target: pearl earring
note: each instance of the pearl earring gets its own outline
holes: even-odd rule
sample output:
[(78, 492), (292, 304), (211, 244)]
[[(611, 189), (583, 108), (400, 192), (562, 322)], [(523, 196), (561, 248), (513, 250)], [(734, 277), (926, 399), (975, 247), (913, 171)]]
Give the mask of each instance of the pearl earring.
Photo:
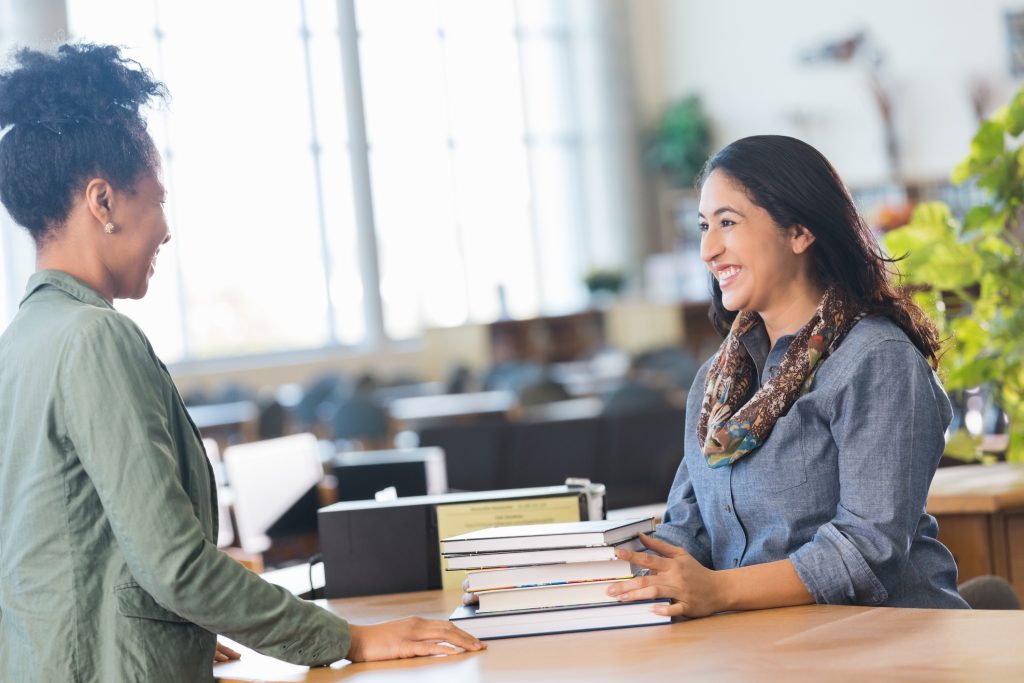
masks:
[(104, 227), (104, 232), (109, 235), (115, 233), (115, 225), (111, 222), (107, 222)]

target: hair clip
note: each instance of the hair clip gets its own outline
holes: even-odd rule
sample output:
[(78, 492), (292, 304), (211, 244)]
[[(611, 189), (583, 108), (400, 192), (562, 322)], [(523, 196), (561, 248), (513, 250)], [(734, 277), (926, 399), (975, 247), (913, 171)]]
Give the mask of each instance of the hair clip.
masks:
[(62, 135), (63, 133), (62, 129), (57, 126), (61, 126), (71, 124), (80, 124), (84, 122), (90, 121), (90, 119), (82, 117), (77, 117), (73, 118), (69, 118), (45, 120), (36, 120), (34, 123), (43, 127), (58, 135)]

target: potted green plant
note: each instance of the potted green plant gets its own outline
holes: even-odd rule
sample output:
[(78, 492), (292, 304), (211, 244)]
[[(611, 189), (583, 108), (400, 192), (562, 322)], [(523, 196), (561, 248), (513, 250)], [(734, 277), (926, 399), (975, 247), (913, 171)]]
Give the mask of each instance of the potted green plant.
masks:
[(675, 187), (692, 187), (711, 150), (711, 128), (709, 120), (704, 112), (699, 96), (691, 95), (675, 102), (666, 110), (658, 126), (649, 137), (645, 153), (646, 162), (651, 168), (664, 173)]
[(607, 268), (595, 268), (588, 271), (583, 279), (589, 293), (593, 296), (603, 293), (609, 295), (617, 295), (621, 290), (625, 282), (625, 275), (623, 271), (617, 269)]
[[(939, 365), (947, 390), (954, 391), (989, 384), (997, 401), (1010, 418), (1007, 460), (1024, 462), (1024, 251), (1022, 215), (1024, 204), (1024, 147), (1020, 139), (1024, 129), (1024, 88), (1011, 101), (983, 122), (972, 142), (969, 154), (953, 171), (952, 180), (957, 185), (973, 180), (986, 196), (986, 200), (970, 209), (962, 219), (955, 217), (948, 206), (937, 201), (918, 205), (908, 225), (889, 232), (883, 238), (886, 249), (894, 256), (906, 255), (900, 264), (904, 284), (913, 287), (915, 299), (935, 321), (942, 336), (949, 339)], [(971, 438), (964, 432), (953, 435), (946, 452), (960, 457), (981, 457), (980, 438)]]

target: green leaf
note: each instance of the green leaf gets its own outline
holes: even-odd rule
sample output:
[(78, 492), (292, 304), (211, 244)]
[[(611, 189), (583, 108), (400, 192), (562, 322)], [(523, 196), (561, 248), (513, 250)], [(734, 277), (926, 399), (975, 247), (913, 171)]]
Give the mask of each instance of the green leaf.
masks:
[(1004, 151), (1006, 130), (1005, 126), (992, 120), (982, 122), (982, 124), (971, 143), (970, 157), (976, 163), (984, 164), (994, 159)]
[(1010, 135), (1015, 137), (1024, 132), (1024, 89), (1019, 89), (1007, 107), (1006, 107), (1004, 123), (1006, 132)]
[(948, 205), (943, 202), (934, 201), (932, 202), (924, 202), (918, 205), (914, 210), (911, 217), (911, 224), (916, 225), (941, 226), (947, 228), (954, 222), (952, 211)]
[(930, 284), (940, 289), (953, 290), (964, 288), (974, 284), (979, 280), (982, 272), (982, 260), (979, 254), (969, 246), (953, 242), (937, 242), (918, 252), (919, 260), (912, 262), (914, 270), (914, 281)]
[(977, 183), (979, 187), (990, 191), (998, 201), (1004, 202), (1020, 190), (1020, 183), (1018, 179), (1018, 168), (1017, 155), (1004, 155), (992, 160), (984, 170), (977, 173)]
[(937, 241), (942, 241), (948, 238), (942, 232), (934, 226), (911, 224), (888, 232), (883, 235), (883, 245), (888, 253), (898, 257), (908, 254), (913, 254), (922, 249), (929, 247)]
[(988, 345), (990, 336), (987, 329), (973, 317), (964, 317), (953, 320), (951, 324), (952, 332), (956, 340), (959, 353), (966, 358), (976, 358)]
[(979, 357), (968, 360), (958, 353), (950, 351), (948, 360), (945, 355), (942, 360), (946, 375), (945, 387), (950, 390), (963, 389), (978, 386), (995, 379), (996, 367), (991, 357)]
[(942, 296), (941, 292), (935, 289), (930, 288), (926, 290), (914, 292), (912, 296), (913, 301), (917, 304), (936, 325), (939, 331), (940, 336), (944, 336), (948, 334), (947, 330), (948, 324), (945, 312), (945, 306), (938, 306), (942, 301)]
[(998, 314), (1001, 301), (1001, 280), (993, 272), (985, 272), (982, 276), (980, 284), (980, 292), (978, 300), (974, 303), (973, 317), (977, 320), (993, 320)]
[(998, 257), (1003, 261), (1010, 259), (1015, 255), (1014, 249), (1005, 241), (996, 235), (988, 234), (977, 242), (977, 248), (982, 252), (994, 255)]
[(1010, 432), (1010, 442), (1007, 454), (1007, 462), (1019, 463), (1024, 462), (1024, 424), (1012, 424)]
[(1000, 211), (987, 203), (970, 208), (964, 219), (963, 228), (965, 232), (979, 231), (985, 234), (998, 234), (1003, 231), (1007, 220), (1007, 214), (1005, 210)]
[(1009, 115), (1009, 105), (1005, 104), (994, 110), (992, 114), (988, 117), (988, 121), (992, 122), (1004, 128), (1006, 127)]
[(958, 459), (968, 461), (973, 461), (979, 459), (982, 454), (981, 446), (982, 444), (982, 437), (971, 436), (965, 429), (959, 429), (952, 434), (944, 449), (943, 454)]
[(971, 178), (978, 171), (971, 157), (966, 157), (954, 166), (950, 176), (950, 181), (955, 185), (961, 185)]

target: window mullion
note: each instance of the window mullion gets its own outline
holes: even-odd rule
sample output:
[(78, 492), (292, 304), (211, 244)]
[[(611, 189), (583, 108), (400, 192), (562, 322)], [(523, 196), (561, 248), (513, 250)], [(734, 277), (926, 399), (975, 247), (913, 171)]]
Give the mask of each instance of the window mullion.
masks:
[(347, 112), (347, 125), (354, 211), (358, 240), (360, 270), (363, 287), (363, 303), (366, 326), (366, 345), (372, 348), (378, 346), (386, 340), (383, 318), (383, 308), (380, 290), (380, 274), (370, 171), (359, 49), (359, 39), (356, 21), (355, 0), (337, 0), (341, 65)]
[(310, 149), (312, 156), (321, 252), (322, 265), (324, 272), (326, 315), (328, 330), (327, 340), (330, 345), (338, 345), (338, 340), (331, 282), (333, 276), (330, 247), (328, 241), (324, 202), (324, 193), (321, 163), (321, 148), (317, 123), (315, 97), (310, 49), (311, 36), (307, 16), (305, 0), (299, 0), (302, 27), (301, 27), (310, 119), (311, 137)]

